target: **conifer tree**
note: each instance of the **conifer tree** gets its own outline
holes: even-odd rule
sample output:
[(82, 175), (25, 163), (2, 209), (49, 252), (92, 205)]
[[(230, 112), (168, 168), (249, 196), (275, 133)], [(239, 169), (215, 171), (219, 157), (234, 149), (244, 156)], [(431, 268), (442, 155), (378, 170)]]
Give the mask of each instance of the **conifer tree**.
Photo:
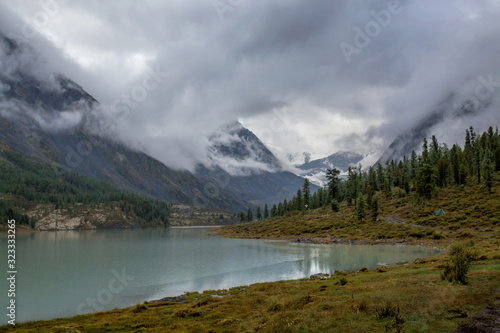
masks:
[(422, 162), (425, 163), (429, 163), (429, 158), (428, 145), (427, 140), (425, 137), (423, 140), (422, 151), (422, 156), (421, 154), (422, 159)]
[(274, 204), (271, 209), (271, 217), (274, 217), (278, 216), (277, 213), (277, 208), (276, 204)]
[(378, 196), (374, 196), (372, 199), (370, 207), (371, 215), (373, 223), (374, 222), (376, 222), (379, 214), (379, 205)]
[(431, 197), (432, 191), (434, 187), (433, 178), (433, 169), (431, 165), (425, 162), (419, 169), (416, 178), (416, 183), (417, 193), (421, 196), (430, 199)]
[(483, 182), (486, 187), (487, 188), (489, 193), (491, 193), (492, 183), (492, 174), (494, 170), (493, 155), (490, 149), (488, 148), (487, 148), (482, 162), (483, 174)]
[(335, 168), (334, 168), (332, 169), (327, 169), (326, 177), (328, 181), (328, 187), (330, 194), (331, 199), (338, 199), (338, 188), (340, 180), (339, 176), (341, 171)]
[(374, 192), (374, 191), (371, 185), (368, 185), (366, 189), (367, 201), (368, 208), (371, 205)]
[(251, 209), (249, 208), (247, 212), (247, 222), (249, 222), (253, 221), (253, 214)]
[(383, 191), (386, 198), (389, 198), (391, 195), (391, 189), (389, 185), (389, 181), (386, 179), (385, 178), (383, 185)]
[(311, 204), (310, 199), (311, 198), (310, 191), (310, 182), (307, 177), (306, 179), (305, 177), (302, 190), (303, 196), (303, 205), (307, 210)]
[(296, 196), (295, 200), (296, 198), (295, 206), (295, 210), (302, 210), (304, 206), (303, 207), (302, 192), (300, 189), (297, 192)]
[(362, 195), (360, 195), (357, 201), (356, 213), (359, 220), (362, 222), (364, 220), (362, 219), (366, 217), (365, 207), (365, 203)]

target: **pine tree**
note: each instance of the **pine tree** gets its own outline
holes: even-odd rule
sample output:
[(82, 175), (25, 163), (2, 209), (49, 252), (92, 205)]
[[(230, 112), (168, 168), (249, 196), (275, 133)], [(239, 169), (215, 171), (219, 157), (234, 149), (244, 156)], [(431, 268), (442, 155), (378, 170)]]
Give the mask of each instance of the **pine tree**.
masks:
[(379, 205), (378, 196), (374, 196), (372, 199), (370, 207), (372, 220), (374, 222), (376, 222), (379, 214)]
[(427, 139), (425, 138), (423, 139), (422, 152), (422, 162), (425, 163), (429, 163), (429, 157), (428, 146)]
[(367, 204), (369, 208), (371, 204), (374, 192), (374, 191), (371, 185), (368, 185), (366, 189), (367, 199)]
[(356, 213), (359, 220), (362, 222), (364, 220), (362, 219), (366, 217), (365, 207), (365, 204), (364, 199), (362, 195), (360, 195), (357, 201)]
[(272, 219), (273, 217), (277, 217), (278, 215), (278, 210), (276, 204), (274, 204), (271, 209), (271, 215)]
[(331, 199), (338, 199), (338, 185), (340, 181), (339, 174), (340, 176), (340, 170), (334, 168), (332, 169), (327, 169), (326, 177), (328, 180), (328, 187), (330, 194)]
[(303, 196), (303, 204), (306, 210), (308, 209), (311, 203), (310, 200), (310, 182), (307, 177), (306, 179), (305, 177), (302, 190)]
[(261, 220), (262, 219), (262, 215), (261, 208), (262, 207), (258, 206), (256, 212), (256, 216), (257, 220)]
[(334, 199), (334, 200), (331, 201), (331, 207), (334, 212), (338, 212), (339, 210), (339, 205), (338, 201)]
[(386, 179), (385, 178), (383, 185), (383, 191), (386, 198), (389, 198), (391, 195), (391, 189), (389, 185), (389, 181)]
[(437, 163), (437, 184), (439, 187), (443, 187), (447, 185), (448, 171), (449, 167), (447, 158), (446, 157), (442, 157)]
[(304, 206), (303, 207), (302, 192), (300, 189), (297, 192), (296, 196), (295, 200), (296, 198), (295, 206), (295, 210), (302, 210)]
[(358, 189), (359, 185), (357, 172), (355, 168), (348, 167), (348, 171), (347, 190), (347, 195), (348, 205), (352, 204), (352, 200), (354, 199), (354, 204), (356, 208), (356, 202), (358, 194)]
[(467, 167), (466, 169), (465, 165), (461, 164), (459, 170), (459, 180), (458, 184), (463, 185), (467, 184), (466, 183), (467, 175)]
[(492, 183), (492, 174), (494, 170), (493, 154), (489, 148), (487, 148), (483, 158), (482, 164), (483, 174), (483, 182), (486, 187), (487, 188), (489, 193), (491, 193)]
[(240, 223), (246, 222), (245, 221), (245, 214), (242, 212), (240, 212)]
[(277, 212), (278, 216), (283, 216), (285, 215), (285, 211), (282, 203), (280, 202), (278, 205)]
[(268, 219), (269, 217), (269, 211), (267, 203), (266, 203), (264, 207), (264, 219)]
[(249, 222), (253, 221), (253, 214), (251, 209), (249, 208), (247, 212), (247, 222)]
[(431, 197), (432, 191), (434, 187), (433, 176), (433, 169), (431, 165), (425, 162), (419, 169), (416, 178), (416, 183), (417, 193), (421, 196), (430, 199)]
[(416, 176), (418, 169), (418, 160), (416, 152), (413, 150), (412, 149), (410, 160), (410, 179), (413, 180)]
[(440, 160), (442, 156), (438, 141), (435, 135), (432, 135), (431, 139), (430, 152), (430, 162), (432, 165), (436, 165), (439, 160)]
[(384, 169), (381, 163), (379, 163), (378, 162), (376, 171), (377, 187), (378, 189), (382, 189), (384, 182), (385, 178), (385, 174)]

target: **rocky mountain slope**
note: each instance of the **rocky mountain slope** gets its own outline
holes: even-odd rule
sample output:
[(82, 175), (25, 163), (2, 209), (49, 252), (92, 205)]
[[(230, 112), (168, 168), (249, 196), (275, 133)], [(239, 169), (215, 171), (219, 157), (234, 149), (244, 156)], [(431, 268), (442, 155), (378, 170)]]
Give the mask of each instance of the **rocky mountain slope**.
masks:
[(99, 103), (76, 83), (60, 74), (54, 74), (44, 69), (43, 62), (29, 46), (0, 35), (0, 150), (15, 150), (30, 159), (60, 165), (69, 169), (118, 186), (122, 188), (179, 204), (218, 208), (235, 211), (243, 210), (257, 203), (271, 203), (293, 194), (302, 184), (303, 179), (289, 172), (281, 170), (279, 162), (254, 134), (237, 123), (222, 129), (211, 138), (211, 154), (213, 163), (209, 165), (199, 165), (197, 173), (181, 170), (174, 170), (152, 157), (103, 135), (102, 123), (95, 111)]

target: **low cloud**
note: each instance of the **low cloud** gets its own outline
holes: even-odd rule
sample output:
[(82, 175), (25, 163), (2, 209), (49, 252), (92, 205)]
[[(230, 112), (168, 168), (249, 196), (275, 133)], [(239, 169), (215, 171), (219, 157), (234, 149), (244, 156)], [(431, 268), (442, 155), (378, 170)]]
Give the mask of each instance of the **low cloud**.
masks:
[[(79, 84), (101, 103), (101, 113), (116, 125), (110, 135), (148, 152), (171, 167), (193, 169), (197, 163), (211, 164), (209, 137), (222, 125), (238, 118), (284, 160), (288, 154), (311, 153), (313, 160), (343, 149), (378, 156), (392, 140), (431, 115), (451, 96), (457, 106), (475, 94), (479, 77), (499, 76), (500, 32), (500, 5), (495, 1), (457, 1), (452, 4), (430, 0), (397, 2), (397, 11), (390, 12), (391, 1), (287, 1), (243, 2), (221, 17), (211, 2), (185, 1), (178, 3), (151, 0), (138, 2), (130, 0), (118, 1), (74, 0), (60, 3), (59, 8), (29, 41), (47, 61), (45, 69), (64, 74)], [(460, 124), (437, 126), (434, 130), (448, 133), (444, 141), (451, 143), (471, 124), (484, 131), (486, 125), (499, 123), (498, 88), (494, 87), (488, 100), (477, 114), (470, 115)], [(37, 0), (20, 2), (0, 1), (2, 30), (22, 36), (23, 25), (32, 21), (34, 15), (44, 10)], [(135, 97), (134, 106), (122, 113), (115, 104), (125, 98)], [(151, 90), (154, 81), (147, 79), (153, 69), (168, 74)], [(353, 45), (360, 51), (352, 53), (348, 61), (341, 47), (342, 43)], [(238, 161), (233, 165), (224, 160), (219, 160), (228, 170), (239, 168), (251, 161)], [(356, 46), (359, 31), (366, 35), (364, 44)], [(384, 21), (379, 17), (387, 11), (392, 15)]]

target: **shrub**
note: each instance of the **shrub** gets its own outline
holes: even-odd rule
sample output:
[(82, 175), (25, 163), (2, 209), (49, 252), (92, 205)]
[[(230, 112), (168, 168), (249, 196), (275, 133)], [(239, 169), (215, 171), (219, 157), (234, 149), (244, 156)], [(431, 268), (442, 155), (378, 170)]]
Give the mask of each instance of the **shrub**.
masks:
[(334, 212), (338, 212), (339, 210), (339, 204), (337, 200), (332, 200), (331, 205), (331, 207)]
[(376, 308), (376, 316), (375, 314), (376, 319), (381, 319), (393, 317), (397, 314), (399, 314), (399, 306), (394, 305), (391, 301), (386, 301), (383, 306), (379, 307)]
[(455, 283), (467, 284), (467, 274), (469, 270), (471, 264), (473, 260), (477, 259), (477, 254), (471, 245), (467, 246), (464, 246), (460, 244), (457, 244), (452, 247), (450, 254), (450, 257), (444, 267), (441, 277), (444, 280)]
[(268, 308), (268, 312), (274, 312), (282, 310), (282, 307), (284, 307), (280, 304), (275, 302), (271, 302), (271, 303)]
[(368, 304), (366, 300), (362, 300), (362, 301), (355, 303), (351, 304), (351, 308), (353, 312), (358, 313), (363, 312), (367, 312), (368, 310)]
[(135, 308), (132, 310), (134, 314), (135, 313), (139, 313), (145, 310), (147, 310), (147, 306), (146, 308), (145, 304), (139, 304), (141, 303), (137, 304)]
[(342, 286), (347, 284), (348, 282), (348, 281), (345, 277), (341, 277), (339, 280), (339, 281), (336, 282), (335, 285), (340, 285)]

